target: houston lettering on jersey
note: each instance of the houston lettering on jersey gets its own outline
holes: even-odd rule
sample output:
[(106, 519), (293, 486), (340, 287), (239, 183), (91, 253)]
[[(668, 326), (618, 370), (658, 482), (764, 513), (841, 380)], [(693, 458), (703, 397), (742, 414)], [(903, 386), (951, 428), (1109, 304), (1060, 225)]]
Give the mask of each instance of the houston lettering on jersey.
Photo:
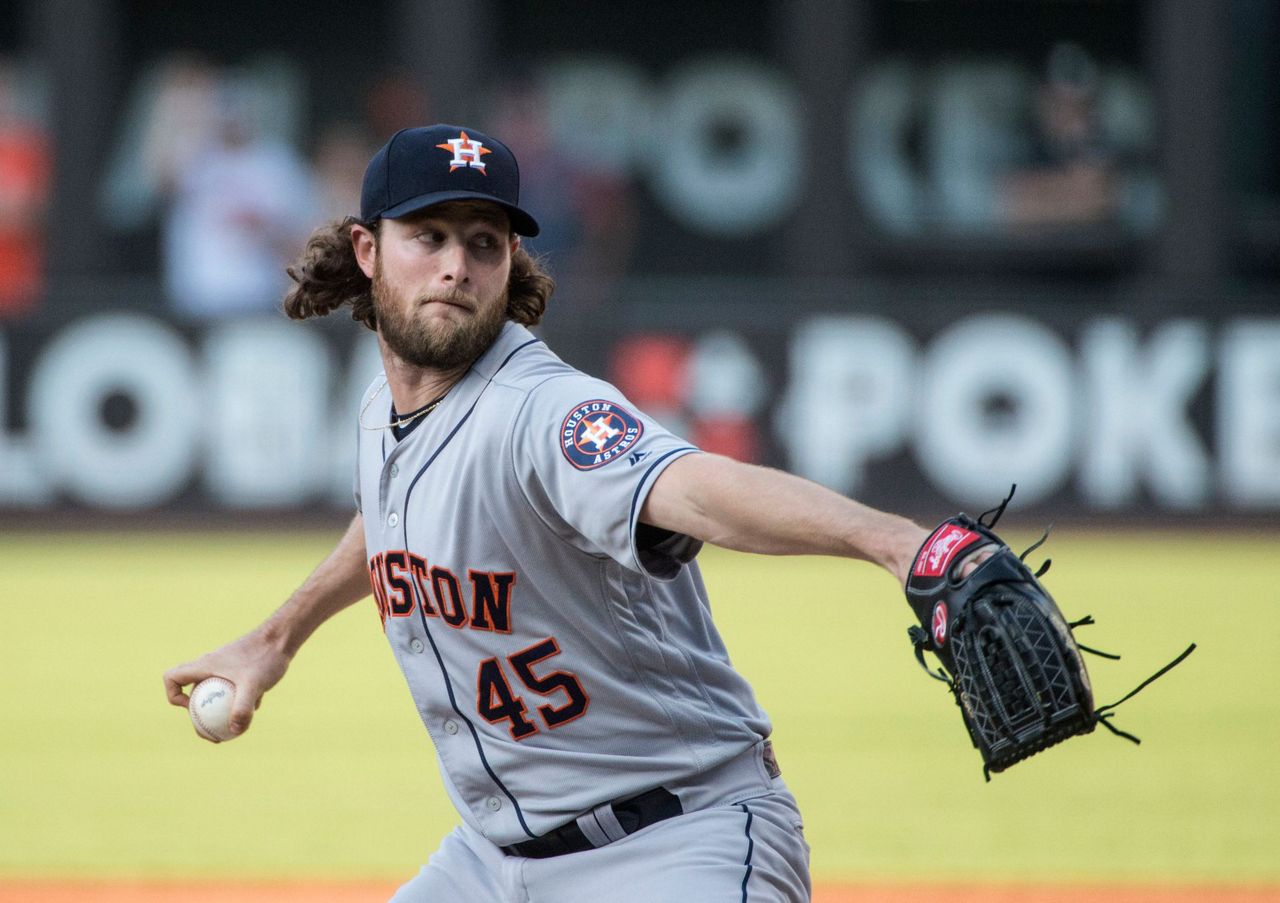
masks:
[(510, 602), (517, 575), (513, 572), (497, 572), (468, 569), (465, 589), (461, 580), (448, 568), (432, 566), (421, 556), (402, 550), (390, 550), (373, 555), (369, 563), (370, 582), (384, 629), (388, 618), (412, 616), (420, 603), (424, 616), (439, 619), (451, 627), (495, 632), (507, 634), (511, 633)]
[[(437, 619), (456, 629), (468, 629), (511, 634), (511, 600), (516, 573), (467, 569), (467, 589), (450, 569), (431, 565), (422, 557), (404, 550), (390, 550), (374, 555), (369, 562), (370, 580), (384, 631), (388, 619), (414, 616), (419, 606), (423, 617)], [(575, 672), (553, 668), (548, 660), (561, 656), (561, 649), (555, 637), (548, 637), (504, 657), (494, 656), (481, 660), (477, 665), (475, 711), (490, 724), (505, 728), (512, 740), (524, 740), (546, 729), (555, 729), (581, 718), (589, 708), (590, 698)], [(527, 696), (533, 700), (533, 713), (525, 700)]]

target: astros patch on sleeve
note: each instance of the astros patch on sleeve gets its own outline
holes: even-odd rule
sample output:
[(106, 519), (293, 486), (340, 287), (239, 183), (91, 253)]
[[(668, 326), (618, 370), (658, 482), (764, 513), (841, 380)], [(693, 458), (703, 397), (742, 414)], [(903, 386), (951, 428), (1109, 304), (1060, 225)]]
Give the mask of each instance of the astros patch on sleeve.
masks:
[(578, 470), (591, 470), (605, 465), (624, 457), (643, 435), (644, 425), (622, 405), (603, 399), (590, 399), (574, 406), (565, 417), (561, 426), (561, 448), (567, 460)]
[(656, 478), (674, 459), (699, 450), (633, 407), (613, 386), (592, 378), (578, 376), (547, 381), (534, 389), (515, 424), (515, 466), (527, 498), (550, 521), (560, 521), (578, 533), (584, 549), (605, 554), (631, 569), (653, 574), (653, 568), (645, 566), (634, 542), (640, 509)]

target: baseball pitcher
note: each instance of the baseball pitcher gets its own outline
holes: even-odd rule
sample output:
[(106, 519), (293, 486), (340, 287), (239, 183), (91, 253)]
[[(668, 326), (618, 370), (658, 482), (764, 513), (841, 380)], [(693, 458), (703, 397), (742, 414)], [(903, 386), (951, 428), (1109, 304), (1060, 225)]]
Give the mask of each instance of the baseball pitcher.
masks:
[[(356, 414), (355, 516), (336, 548), (284, 604), (252, 633), (165, 674), (169, 702), (186, 706), (185, 687), (216, 674), (238, 687), (230, 729), (240, 734), (307, 638), (332, 615), (371, 594), (419, 718), (434, 743), (441, 775), (461, 821), (394, 901), (615, 901), (803, 901), (811, 894), (802, 818), (770, 741), (771, 726), (746, 680), (734, 670), (714, 624), (696, 558), (704, 542), (753, 553), (834, 555), (874, 561), (904, 584), (928, 533), (907, 519), (873, 510), (797, 477), (702, 452), (656, 423), (612, 386), (567, 365), (529, 330), (544, 314), (554, 284), (519, 244), (539, 232), (535, 218), (519, 206), (518, 162), (503, 142), (470, 128), (439, 125), (399, 131), (372, 159), (365, 173), (360, 215), (318, 230), (291, 275), (296, 284), (284, 305), (299, 320), (344, 308), (376, 334), (385, 370), (369, 387)], [(984, 557), (980, 551), (956, 565), (971, 569)]]

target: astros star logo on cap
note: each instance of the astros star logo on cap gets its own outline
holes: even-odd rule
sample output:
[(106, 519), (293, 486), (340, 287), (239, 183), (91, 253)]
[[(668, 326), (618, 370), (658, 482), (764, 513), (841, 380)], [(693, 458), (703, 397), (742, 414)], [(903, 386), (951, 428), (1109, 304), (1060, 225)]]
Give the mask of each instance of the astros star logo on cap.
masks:
[(510, 217), (512, 231), (522, 236), (537, 236), (539, 229), (536, 220), (519, 206), (520, 180), (519, 168), (514, 154), (501, 140), (475, 129), (451, 123), (400, 129), (371, 158), (362, 181), (359, 219), (367, 223), (382, 219), (396, 219), (413, 215), (439, 204), (458, 200), (489, 201), (503, 208)]
[(435, 147), (453, 152), (449, 173), (461, 167), (468, 167), (476, 169), (485, 175), (486, 164), (482, 161), (483, 156), (493, 153), (490, 149), (485, 147), (482, 142), (470, 139), (465, 130), (461, 131), (459, 137), (451, 139)]

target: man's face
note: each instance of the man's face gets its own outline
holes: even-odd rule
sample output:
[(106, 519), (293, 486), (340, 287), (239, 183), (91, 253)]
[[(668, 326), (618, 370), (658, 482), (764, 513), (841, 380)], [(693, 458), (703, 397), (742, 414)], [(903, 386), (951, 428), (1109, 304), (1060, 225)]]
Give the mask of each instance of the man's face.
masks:
[(404, 361), (419, 367), (446, 370), (468, 365), (494, 342), (506, 319), (507, 287), (512, 255), (519, 242), (511, 235), (508, 217), (497, 205), (475, 202), (449, 202), (404, 219), (381, 221), (373, 266), (373, 296), (379, 334), (389, 349)]

